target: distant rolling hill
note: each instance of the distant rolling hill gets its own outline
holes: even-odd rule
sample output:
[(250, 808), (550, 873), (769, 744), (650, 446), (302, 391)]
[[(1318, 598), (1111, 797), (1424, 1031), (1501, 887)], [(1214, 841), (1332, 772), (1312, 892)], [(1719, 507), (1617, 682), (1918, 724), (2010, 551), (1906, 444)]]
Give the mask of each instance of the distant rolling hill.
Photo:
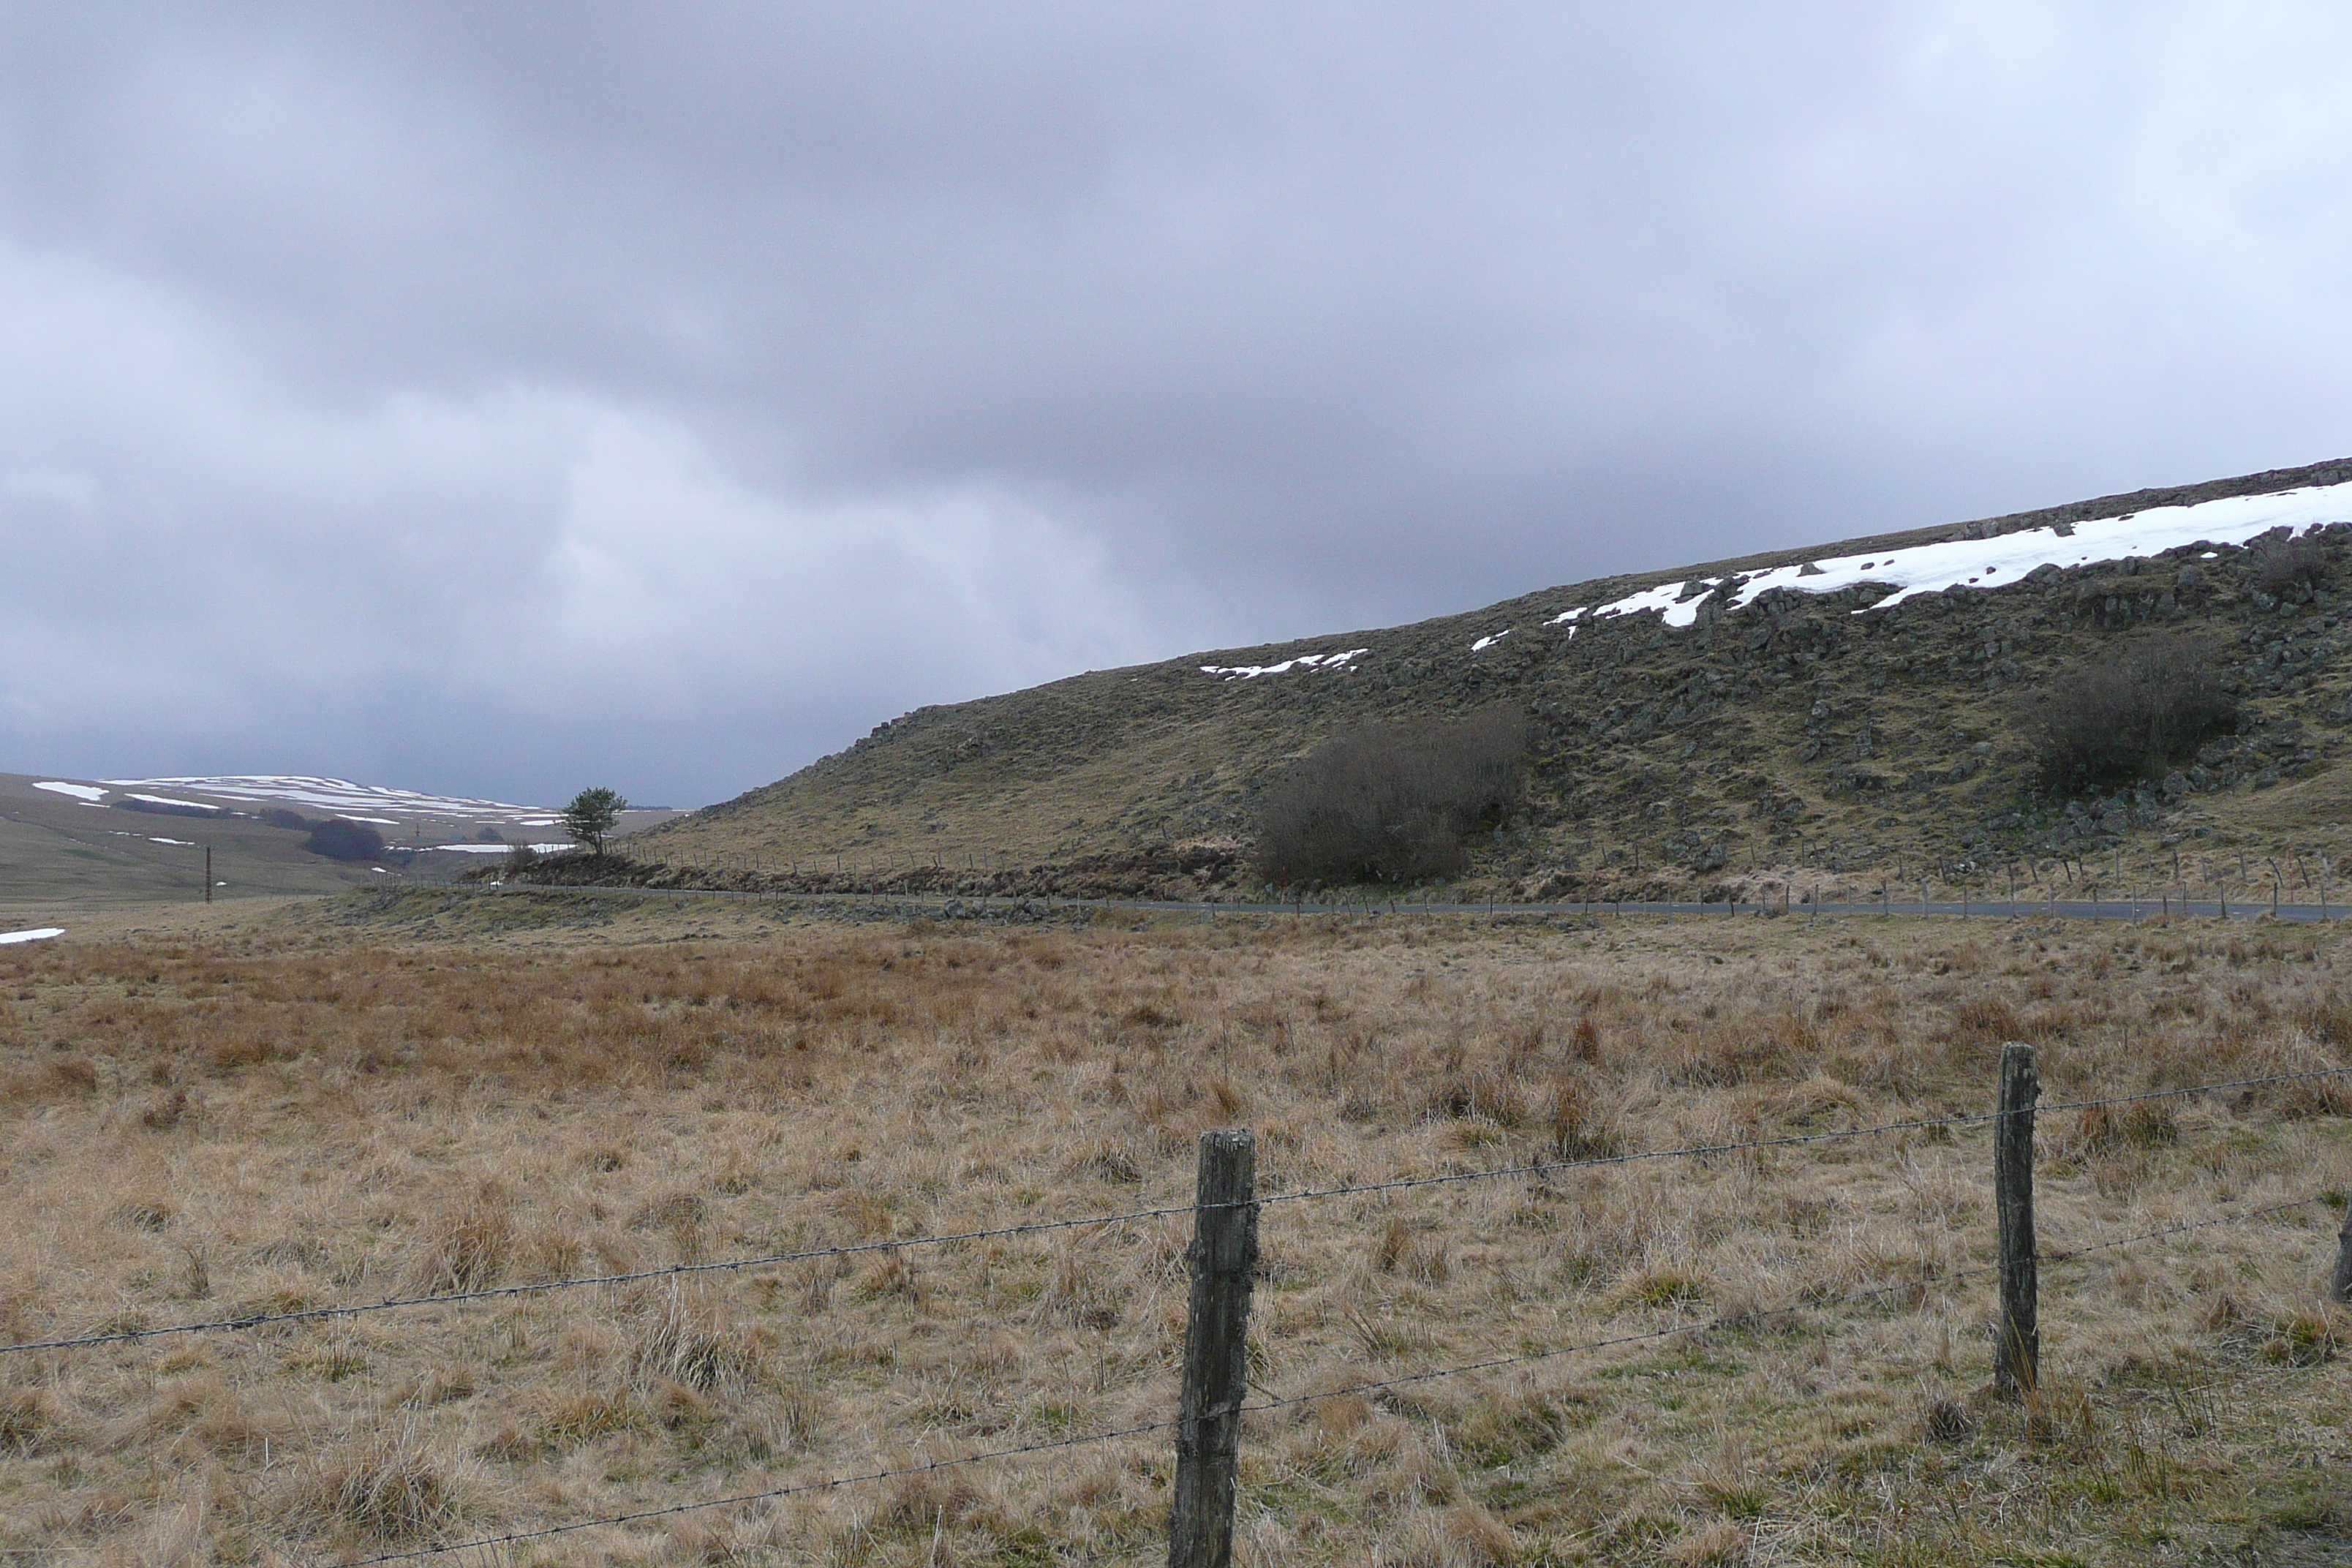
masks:
[[(782, 780), (645, 834), (634, 852), (669, 862), (809, 875), (834, 868), (1145, 866), (1164, 889), (1234, 884), (1257, 796), (1291, 760), (1338, 729), (1505, 704), (1528, 717), (1535, 735), (1534, 775), (1521, 808), (1476, 851), (1473, 885), (1508, 894), (1696, 890), (1843, 876), (1850, 885), (1922, 874), (2000, 886), (2011, 871), (2151, 887), (2185, 856), (2180, 876), (2304, 876), (2352, 847), (2352, 773), (2345, 765), (2347, 608), (2352, 565), (2352, 460), (1547, 589), (1464, 615), (1091, 673), (1005, 696), (917, 710)], [(2074, 660), (2166, 626), (2205, 633), (2245, 701), (2243, 728), (2143, 788), (2068, 802), (2041, 795), (2020, 739), (2017, 701)], [(2289, 536), (2308, 536), (2309, 579), (2282, 588), (2264, 575), (2272, 552)]]
[[(316, 893), (400, 879), (444, 879), (504, 853), (504, 844), (534, 842), (553, 848), (569, 843), (551, 808), (444, 796), (323, 778), (274, 775), (90, 780), (51, 774), (0, 773), (0, 909), (203, 898), (205, 849), (211, 847), (215, 897)], [(339, 862), (307, 851), (308, 824), (333, 817), (367, 824), (409, 855), (377, 864)], [(658, 824), (674, 812), (631, 812), (624, 830)]]

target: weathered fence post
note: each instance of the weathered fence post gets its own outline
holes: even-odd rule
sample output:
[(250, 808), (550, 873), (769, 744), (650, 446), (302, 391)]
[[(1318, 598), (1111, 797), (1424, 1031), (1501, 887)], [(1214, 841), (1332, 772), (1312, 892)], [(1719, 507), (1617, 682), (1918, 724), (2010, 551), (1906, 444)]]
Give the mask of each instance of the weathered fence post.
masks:
[(2034, 1112), (2040, 1089), (2034, 1047), (2013, 1041), (2003, 1046), (1995, 1132), (1995, 1193), (1998, 1216), (2000, 1310), (1995, 1355), (1995, 1387), (2000, 1396), (2015, 1400), (2035, 1389), (2038, 1373), (2038, 1278), (2032, 1205)]
[(2340, 1303), (2352, 1303), (2352, 1203), (2347, 1203), (2345, 1221), (2338, 1235), (2338, 1251), (2328, 1289), (2330, 1299)]
[(1250, 1130), (1213, 1131), (1202, 1135), (1199, 1151), (1192, 1282), (1177, 1431), (1177, 1464), (1171, 1508), (1170, 1568), (1228, 1568), (1231, 1559), (1242, 1403), (1246, 1394), (1245, 1334), (1257, 1250), (1258, 1207), (1255, 1201), (1255, 1142)]

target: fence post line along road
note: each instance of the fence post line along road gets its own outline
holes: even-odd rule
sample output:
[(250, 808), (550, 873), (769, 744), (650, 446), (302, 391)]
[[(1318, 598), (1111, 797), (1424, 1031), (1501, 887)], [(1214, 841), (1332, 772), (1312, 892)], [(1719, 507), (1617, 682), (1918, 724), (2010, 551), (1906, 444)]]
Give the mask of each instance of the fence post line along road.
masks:
[(2004, 1398), (2018, 1399), (2034, 1391), (2038, 1375), (2038, 1279), (2032, 1200), (2035, 1109), (2040, 1088), (2034, 1047), (2014, 1041), (2003, 1046), (1994, 1132), (2000, 1310), (1995, 1361), (1996, 1389)]
[(1245, 1128), (1202, 1133), (1199, 1147), (1192, 1279), (1176, 1437), (1177, 1458), (1170, 1524), (1169, 1568), (1227, 1568), (1231, 1562), (1242, 1406), (1246, 1394), (1246, 1329), (1258, 1248), (1259, 1209), (1255, 1197), (1255, 1134)]
[[(938, 918), (981, 918), (999, 910), (1129, 910), (1196, 915), (1342, 915), (1359, 918), (1428, 915), (1591, 919), (1597, 904), (1609, 914), (1706, 915), (1717, 907), (1717, 901), (1623, 899), (1615, 889), (1583, 890), (1571, 899), (1510, 902), (1489, 897), (1475, 902), (1343, 898), (1331, 892), (1312, 900), (1299, 888), (1275, 889), (1263, 898), (1222, 900), (1103, 896), (885, 887), (851, 879), (852, 886), (818, 890), (631, 884), (483, 881), (432, 884), (435, 889), (491, 897), (598, 897), (742, 900), (782, 905), (829, 905), (845, 899), (871, 899)], [(2086, 880), (2084, 898), (2060, 900), (2054, 878), (2042, 894), (1987, 902), (1959, 885), (1957, 898), (1937, 900), (1934, 883), (1923, 879), (1905, 915), (2012, 920), (2032, 918), (2136, 921), (2154, 916), (2131, 898), (2116, 899)], [(2347, 911), (2323, 896), (2306, 903), (2231, 904), (2226, 882), (2210, 885), (2208, 898), (2164, 898), (2164, 915), (2242, 921), (2267, 918), (2292, 924), (2336, 921)], [(1893, 917), (1893, 893), (1902, 881), (1890, 879), (1860, 901), (1827, 899), (1812, 889), (1804, 906), (1810, 917)], [(1793, 885), (1783, 883), (1758, 890), (1751, 899), (1725, 898), (1719, 905), (1726, 915), (1790, 915), (1796, 908)]]

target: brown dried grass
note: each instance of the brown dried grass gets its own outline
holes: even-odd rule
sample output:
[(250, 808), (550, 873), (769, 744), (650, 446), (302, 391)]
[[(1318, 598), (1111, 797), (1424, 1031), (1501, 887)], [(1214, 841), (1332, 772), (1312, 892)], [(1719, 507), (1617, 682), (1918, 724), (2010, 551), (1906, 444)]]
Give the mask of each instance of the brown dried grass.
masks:
[[(0, 1319), (12, 1337), (310, 1303), (433, 1292), (1184, 1202), (1195, 1135), (1236, 1119), (1256, 1127), (1267, 1187), (1335, 1184), (1985, 1109), (2000, 1040), (2035, 1039), (2053, 1100), (2342, 1062), (2346, 951), (2334, 932), (1902, 922), (1630, 921), (1596, 928), (1344, 921), (1068, 930), (787, 926), (699, 911), (623, 933), (520, 938), (261, 924), (0, 954), (0, 1179), (17, 1223), (0, 1243)], [(331, 1543), (484, 1533), (1158, 1419), (1171, 1406), (1187, 1228), (1171, 1220), (390, 1313), (331, 1324), (31, 1358), (0, 1384), (0, 1548), (75, 1541), (102, 1560), (314, 1554)], [(2006, 1552), (2101, 1557), (2096, 1525), (2219, 1542), (2232, 1529), (2214, 1485), (2118, 1483), (2097, 1510), (2069, 1501), (2110, 1469), (2256, 1478), (2326, 1415), (2343, 1328), (2315, 1299), (2334, 1216), (2313, 1212), (2047, 1271), (2044, 1335), (2074, 1401), (2024, 1414), (1981, 1405), (1983, 1289), (1929, 1286), (1868, 1308), (1813, 1306), (1742, 1331), (1316, 1403), (1254, 1420), (1244, 1449), (1244, 1562), (1730, 1561), (1793, 1541), (1818, 1560), (1991, 1562)], [(1759, 1306), (1811, 1302), (1985, 1259), (1984, 1142), (1968, 1131), (1617, 1166), (1268, 1208), (1253, 1380), (1287, 1394)], [(1161, 1552), (1166, 1444), (1139, 1440), (687, 1521), (673, 1535), (594, 1531), (567, 1540), (565, 1561), (1134, 1562)], [(2339, 1090), (2284, 1086), (2048, 1118), (2041, 1211), (2053, 1247), (2351, 1183)], [(2200, 1385), (2274, 1367), (2301, 1426), (2231, 1388), (2150, 1415), (2151, 1391)], [(1910, 1499), (1977, 1499), (1985, 1529)]]

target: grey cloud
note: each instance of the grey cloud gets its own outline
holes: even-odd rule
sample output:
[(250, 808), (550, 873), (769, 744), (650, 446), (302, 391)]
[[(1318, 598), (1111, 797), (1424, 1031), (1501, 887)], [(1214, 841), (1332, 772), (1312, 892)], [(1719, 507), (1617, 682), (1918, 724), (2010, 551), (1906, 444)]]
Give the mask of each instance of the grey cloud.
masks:
[(1576, 576), (2337, 455), (2343, 445), (2349, 25), (2331, 7), (2076, 6), (62, 6), (0, 21), (0, 767), (302, 769), (543, 798), (593, 774), (646, 796), (703, 799), (772, 777), (894, 711), (1106, 663), (1442, 612)]

